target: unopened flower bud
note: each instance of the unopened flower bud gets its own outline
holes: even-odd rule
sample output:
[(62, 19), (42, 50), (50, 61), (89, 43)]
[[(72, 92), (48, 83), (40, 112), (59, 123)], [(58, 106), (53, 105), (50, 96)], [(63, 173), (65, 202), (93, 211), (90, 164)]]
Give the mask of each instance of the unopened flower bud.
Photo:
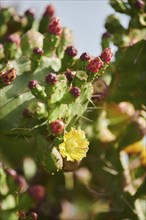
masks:
[(34, 220), (38, 220), (38, 216), (36, 212), (31, 212), (30, 215), (33, 219)]
[(31, 9), (29, 9), (25, 11), (25, 15), (27, 16), (34, 17), (35, 13), (35, 10)]
[(68, 81), (71, 82), (73, 79), (75, 75), (75, 72), (70, 70), (67, 70), (65, 73), (65, 75)]
[(36, 47), (33, 49), (33, 53), (31, 57), (31, 71), (33, 72), (40, 66), (42, 57), (44, 54), (44, 50), (38, 47)]
[(17, 175), (16, 179), (15, 180), (19, 187), (21, 191), (25, 191), (27, 189), (28, 185), (25, 179), (22, 175)]
[(16, 179), (17, 175), (17, 173), (14, 169), (8, 168), (5, 169), (6, 174), (10, 176), (15, 179)]
[(62, 29), (60, 19), (56, 17), (53, 17), (50, 22), (48, 26), (48, 31), (51, 35), (52, 34), (60, 36), (62, 33)]
[(108, 32), (106, 32), (101, 36), (105, 39), (108, 38), (112, 37), (111, 36), (110, 32), (106, 31)]
[(87, 70), (88, 69), (90, 73), (94, 73), (98, 72), (101, 67), (103, 67), (103, 63), (101, 59), (98, 57), (94, 57), (96, 58), (91, 59), (88, 64), (87, 66)]
[(1, 79), (4, 85), (8, 85), (13, 81), (15, 80), (16, 76), (16, 69), (14, 68), (12, 68), (6, 71), (1, 75)]
[(30, 82), (29, 80), (28, 87), (30, 89), (31, 89), (35, 88), (38, 83), (38, 81), (36, 80), (31, 80)]
[(5, 171), (8, 177), (10, 177), (12, 180), (13, 178), (13, 180), (16, 185), (16, 187), (18, 187), (20, 191), (25, 191), (26, 190), (28, 185), (26, 181), (22, 175), (18, 175), (18, 173), (14, 170), (10, 168), (6, 168), (8, 169), (5, 169)]
[(105, 63), (109, 63), (110, 62), (113, 55), (110, 48), (107, 48), (103, 50), (100, 57), (101, 57), (102, 61)]
[(56, 120), (50, 123), (50, 127), (52, 132), (56, 134), (60, 134), (64, 132), (65, 125), (63, 121), (59, 119), (57, 120)]
[(70, 90), (71, 94), (75, 97), (76, 97), (76, 98), (80, 96), (80, 92), (81, 92), (80, 88), (76, 87), (72, 87)]
[(6, 38), (6, 42), (14, 43), (18, 48), (20, 45), (20, 40), (21, 42), (19, 34), (15, 33), (14, 34), (8, 35)]
[(75, 57), (77, 54), (77, 49), (76, 48), (72, 46), (68, 46), (65, 51), (66, 54), (71, 57)]
[(143, 9), (145, 6), (145, 4), (143, 0), (136, 0), (135, 5), (138, 9)]
[(44, 16), (53, 17), (55, 14), (55, 8), (53, 4), (51, 4), (46, 7), (43, 17)]
[(44, 53), (44, 51), (40, 48), (36, 48), (38, 47), (34, 48), (33, 53), (37, 55), (43, 55)]
[(86, 53), (82, 53), (80, 57), (80, 58), (82, 61), (86, 61), (90, 60), (90, 55), (89, 54), (85, 52)]
[(24, 108), (23, 115), (23, 116), (27, 118), (31, 118), (31, 114), (29, 110), (26, 108), (25, 110)]
[(55, 73), (49, 73), (46, 77), (46, 82), (50, 84), (54, 84), (58, 81), (57, 76)]
[(37, 202), (42, 202), (40, 201), (44, 200), (45, 196), (45, 187), (41, 185), (33, 185), (35, 186), (31, 186), (28, 190), (29, 195)]

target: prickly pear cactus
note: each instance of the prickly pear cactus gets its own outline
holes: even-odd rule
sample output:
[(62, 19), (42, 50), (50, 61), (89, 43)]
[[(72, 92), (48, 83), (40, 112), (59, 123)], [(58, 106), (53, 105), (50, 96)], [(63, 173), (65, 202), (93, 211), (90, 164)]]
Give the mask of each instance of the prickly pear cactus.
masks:
[[(43, 166), (47, 171), (52, 172), (62, 170), (65, 162), (70, 161), (73, 163), (77, 161), (81, 161), (86, 155), (89, 143), (84, 133), (81, 129), (81, 120), (87, 108), (93, 93), (93, 81), (102, 75), (109, 64), (112, 54), (109, 48), (103, 51), (99, 57), (92, 57), (85, 53), (77, 57), (77, 49), (72, 45), (73, 41), (72, 32), (68, 29), (62, 27), (60, 19), (56, 17), (50, 12), (51, 8), (47, 8), (39, 24), (39, 29), (42, 33), (38, 32), (33, 26), (35, 20), (33, 10), (27, 10), (23, 18), (27, 21), (24, 27), (17, 30), (11, 30), (11, 34), (6, 31), (2, 36), (1, 41), (1, 65), (0, 80), (1, 91), (0, 95), (1, 101), (1, 116), (0, 114), (1, 123), (2, 149), (12, 141), (17, 150), (20, 140), (23, 144), (20, 154), (27, 149), (28, 145), (31, 147), (36, 147), (38, 164)], [(8, 17), (7, 13), (10, 13), (10, 9), (1, 9), (1, 16), (9, 20), (4, 24), (9, 27), (9, 23), (13, 22), (13, 16)]]
[(73, 45), (73, 33), (67, 28), (62, 26), (60, 19), (55, 16), (55, 11), (54, 6), (49, 5), (45, 10), (40, 22), (36, 22), (33, 10), (27, 10), (22, 17), (13, 8), (2, 8), (0, 12), (1, 27), (2, 29), (0, 37), (0, 105), (0, 136), (1, 140), (0, 147), (1, 151), (0, 176), (1, 180), (0, 195), (0, 215), (2, 220), (16, 220), (29, 219), (37, 220), (39, 215), (39, 219), (51, 219), (58, 218), (62, 209), (61, 206), (59, 187), (62, 185), (67, 193), (69, 189), (68, 180), (74, 180), (71, 172), (78, 169), (83, 158), (87, 156), (89, 145), (85, 132), (82, 128), (82, 121), (91, 121), (84, 116), (90, 105), (94, 108), (95, 106), (92, 100), (93, 90), (93, 81), (101, 76), (109, 65), (112, 55), (110, 48), (106, 48), (99, 56), (95, 57), (91, 56), (87, 53), (83, 53), (79, 57), (77, 49)]
[[(40, 21), (36, 21), (34, 10), (27, 10), (22, 17), (13, 8), (2, 8), (0, 14), (1, 29), (0, 36), (0, 105), (1, 109), (0, 138), (1, 157), (0, 170), (0, 220), (39, 220), (58, 219), (62, 220), (77, 219), (121, 220), (125, 219), (134, 220), (145, 220), (145, 187), (146, 183), (145, 172), (146, 161), (145, 146), (145, 103), (144, 94), (145, 82), (144, 78), (145, 68), (145, 16), (146, 10), (144, 0), (131, 0), (123, 1), (109, 1), (116, 13), (108, 17), (105, 22), (106, 31), (102, 38), (102, 51), (96, 58), (86, 53), (79, 55), (73, 43), (73, 33), (68, 28), (62, 27), (61, 21), (55, 15), (55, 7), (50, 5), (46, 8)], [(128, 28), (123, 27), (116, 14), (120, 12), (129, 16)], [(112, 53), (110, 47), (113, 43), (117, 50), (111, 63)]]
[[(93, 188), (98, 195), (97, 196), (100, 201), (106, 200), (106, 205), (109, 204), (108, 209), (96, 214), (95, 219), (110, 219), (114, 220), (129, 219), (145, 219), (146, 214), (144, 206), (145, 202), (145, 173), (146, 159), (145, 136), (145, 91), (146, 85), (145, 80), (146, 64), (145, 66), (146, 58), (146, 25), (145, 21), (146, 9), (146, 5), (144, 1), (138, 0), (129, 0), (125, 1), (117, 0), (113, 1), (111, 0), (110, 4), (116, 13), (108, 16), (105, 22), (106, 31), (103, 35), (101, 44), (103, 49), (113, 44), (116, 46), (115, 58), (106, 72), (102, 77), (94, 82), (94, 92), (92, 99), (96, 107), (95, 109), (87, 113), (86, 117), (92, 120), (93, 124), (86, 123), (84, 128), (88, 134), (90, 142), (91, 150), (88, 155), (89, 158), (93, 158), (93, 154), (98, 156), (98, 160), (95, 156), (96, 165), (97, 169), (94, 162), (86, 164), (92, 172), (93, 176)], [(129, 16), (129, 23), (126, 29), (118, 17), (117, 12), (122, 13)]]
[[(145, 88), (145, 61), (146, 57), (145, 53), (146, 45), (146, 24), (145, 19), (146, 15), (145, 2), (140, 0), (134, 1), (128, 1), (125, 3), (122, 1), (113, 1), (111, 0), (110, 3), (113, 8), (118, 12), (125, 14), (129, 16), (129, 23), (127, 28), (124, 28), (120, 22), (118, 16), (112, 15), (108, 16), (105, 23), (105, 26), (107, 30), (102, 37), (102, 47), (109, 46), (110, 41), (119, 48), (116, 54), (115, 71), (113, 68), (112, 72), (117, 79), (119, 74), (119, 79), (120, 83), (117, 83), (116, 92), (114, 91), (115, 84), (117, 80), (113, 80), (112, 87), (113, 87), (111, 95), (111, 101), (117, 102), (118, 101), (129, 101), (133, 103), (136, 108), (140, 108), (145, 102), (145, 96), (143, 92)], [(130, 80), (132, 74), (132, 82)], [(135, 98), (136, 95), (140, 98)], [(116, 72), (116, 74), (113, 73)]]

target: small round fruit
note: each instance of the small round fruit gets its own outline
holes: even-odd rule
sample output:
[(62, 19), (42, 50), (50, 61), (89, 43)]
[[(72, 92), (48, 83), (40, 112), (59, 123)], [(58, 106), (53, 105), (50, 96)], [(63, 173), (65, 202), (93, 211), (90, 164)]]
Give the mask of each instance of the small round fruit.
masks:
[(58, 120), (52, 121), (50, 124), (51, 131), (55, 134), (60, 134), (64, 132), (65, 125), (63, 121), (59, 119)]
[(80, 92), (81, 92), (80, 88), (76, 87), (72, 87), (70, 90), (71, 94), (75, 97), (76, 97), (76, 98), (80, 96)]
[(25, 108), (23, 112), (23, 116), (27, 118), (31, 118), (31, 114), (29, 110), (26, 108)]
[(71, 82), (73, 79), (75, 75), (75, 72), (70, 70), (67, 70), (65, 73), (65, 75), (68, 81)]
[(34, 17), (35, 13), (35, 10), (33, 9), (29, 9), (25, 11), (25, 15), (29, 17)]
[(68, 56), (73, 57), (75, 57), (77, 54), (77, 49), (76, 48), (72, 46), (68, 46), (65, 50), (65, 52)]
[(38, 83), (38, 81), (36, 80), (31, 80), (30, 82), (29, 80), (28, 87), (30, 89), (31, 89), (35, 88)]
[(54, 84), (58, 81), (57, 76), (55, 73), (49, 73), (46, 77), (46, 82), (50, 84)]
[(53, 17), (50, 21), (49, 25), (48, 26), (48, 31), (51, 35), (52, 34), (60, 36), (62, 34), (62, 30), (61, 23), (60, 19), (56, 17)]
[(110, 48), (105, 48), (102, 52), (100, 57), (104, 63), (109, 63), (110, 62), (113, 55)]
[(87, 53), (85, 52), (81, 54), (80, 59), (80, 60), (85, 61), (91, 60), (90, 59), (90, 55)]
[(33, 219), (34, 220), (38, 220), (38, 216), (36, 212), (31, 212), (30, 215)]
[(44, 52), (41, 48), (37, 48), (37, 47), (33, 49), (33, 53), (37, 55), (43, 55), (44, 53)]
[(35, 200), (35, 201), (40, 202), (45, 198), (45, 187), (41, 185), (33, 185), (35, 186), (31, 186), (28, 190), (29, 195)]

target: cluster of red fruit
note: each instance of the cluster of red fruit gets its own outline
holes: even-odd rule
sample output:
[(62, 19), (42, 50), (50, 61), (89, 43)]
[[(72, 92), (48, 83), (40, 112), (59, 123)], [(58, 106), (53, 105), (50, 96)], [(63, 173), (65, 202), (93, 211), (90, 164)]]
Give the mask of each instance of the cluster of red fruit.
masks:
[[(112, 55), (110, 48), (106, 48), (102, 53), (100, 57), (101, 57), (101, 59), (98, 57), (95, 58), (90, 60), (90, 56), (86, 53), (83, 53), (80, 57), (81, 60), (84, 61), (88, 61), (89, 59), (89, 62), (87, 66), (87, 69), (92, 73), (98, 72), (98, 71), (102, 66), (103, 68), (103, 62), (105, 63), (109, 63), (111, 59)], [(64, 132), (65, 125), (63, 121), (59, 119), (50, 123), (50, 127), (51, 131), (55, 134), (60, 134)], [(58, 77), (56, 73), (48, 73), (48, 74), (45, 79), (47, 84), (51, 84), (52, 85), (58, 82)], [(80, 92), (81, 92), (80, 88), (75, 86), (72, 86), (70, 89), (70, 93), (76, 98), (80, 96)], [(74, 71), (68, 70), (65, 72), (65, 76), (70, 83), (73, 79), (75, 75)], [(77, 55), (75, 54), (77, 53), (75, 48), (71, 46), (67, 48), (65, 52), (70, 55), (73, 56)], [(38, 81), (36, 80), (31, 80), (28, 85), (28, 88), (32, 90), (33, 89), (35, 88), (38, 83)], [(23, 114), (28, 117), (29, 116), (30, 118), (30, 114), (27, 111), (26, 108)], [(39, 53), (43, 54), (41, 50), (35, 48), (34, 52), (41, 54)]]
[[(97, 73), (104, 65), (109, 63), (111, 59), (112, 55), (111, 49), (109, 48), (105, 48), (107, 49), (104, 49), (99, 57), (92, 57), (87, 53), (86, 52), (81, 54), (80, 59), (79, 57), (80, 62), (85, 64), (85, 70), (89, 75)], [(54, 9), (51, 7), (47, 7), (44, 16), (50, 16), (50, 21), (48, 25), (48, 29), (47, 30), (49, 34), (58, 36), (58, 37), (62, 35), (62, 28), (61, 23), (59, 18), (55, 17), (54, 16)], [(60, 119), (55, 120), (50, 123), (50, 128), (53, 134), (60, 134), (64, 132), (65, 126), (64, 122)], [(73, 60), (77, 55), (78, 51), (77, 50), (74, 46), (70, 45), (71, 46), (67, 46), (64, 52), (64, 56), (69, 60)], [(51, 85), (55, 85), (58, 81), (58, 76), (57, 74), (53, 72), (49, 72), (45, 79), (46, 83)], [(81, 93), (81, 89), (79, 87), (75, 86), (70, 86), (69, 92), (74, 98), (78, 98), (79, 97)], [(63, 71), (69, 83), (71, 83), (73, 79), (75, 76), (75, 71), (71, 70), (70, 71), (70, 66), (68, 66), (65, 71), (66, 72)], [(37, 86), (39, 84), (37, 80), (31, 80), (28, 85), (29, 90), (34, 90)], [(45, 55), (43, 49), (39, 48), (34, 48), (33, 53), (36, 55), (41, 56)], [(30, 115), (26, 108), (23, 114), (24, 116), (29, 117), (30, 117)]]

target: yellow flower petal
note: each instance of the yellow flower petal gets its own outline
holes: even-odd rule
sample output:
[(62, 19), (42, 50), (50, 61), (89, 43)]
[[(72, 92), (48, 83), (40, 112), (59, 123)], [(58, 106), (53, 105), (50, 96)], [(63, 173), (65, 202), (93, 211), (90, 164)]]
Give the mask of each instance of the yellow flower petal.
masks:
[(59, 145), (59, 150), (62, 156), (67, 158), (67, 161), (72, 161), (76, 160), (79, 161), (86, 157), (86, 154), (88, 150), (88, 147), (89, 143), (86, 138), (85, 135), (84, 131), (80, 130), (81, 129), (77, 130), (73, 128), (72, 128), (70, 132), (67, 132), (64, 136), (64, 142)]

